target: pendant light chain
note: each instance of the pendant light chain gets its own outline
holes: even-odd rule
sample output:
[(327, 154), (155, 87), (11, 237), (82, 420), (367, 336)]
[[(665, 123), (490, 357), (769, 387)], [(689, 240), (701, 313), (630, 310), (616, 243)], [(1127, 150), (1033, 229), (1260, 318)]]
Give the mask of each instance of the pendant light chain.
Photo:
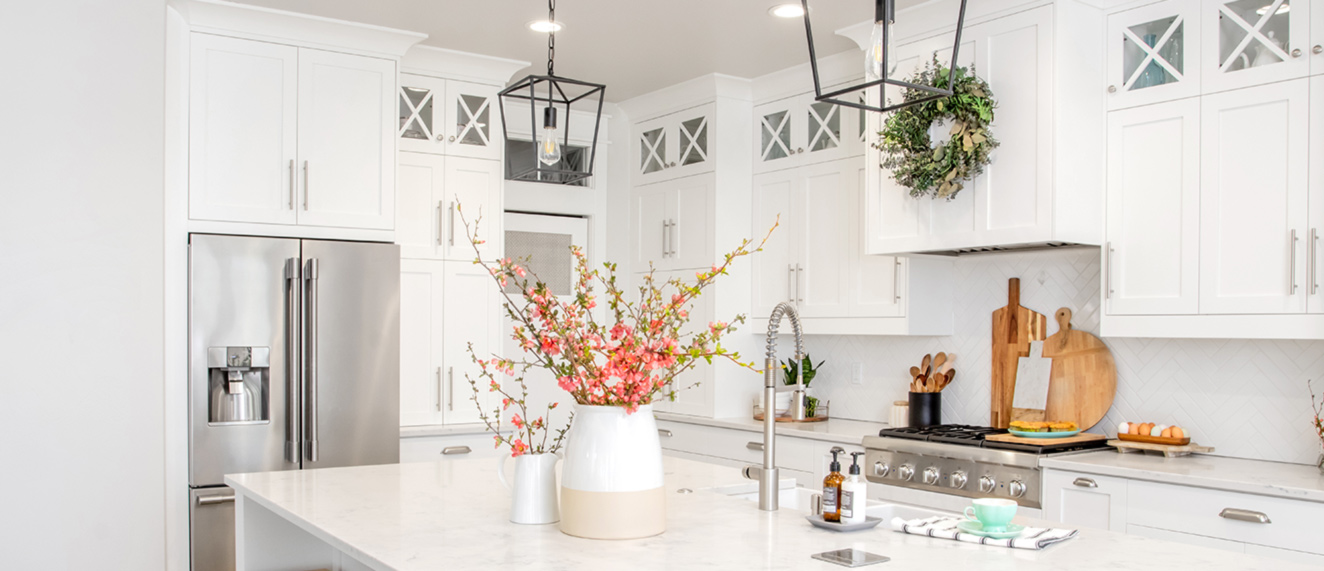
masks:
[(551, 31), (549, 31), (548, 48), (548, 57), (547, 72), (548, 76), (554, 76), (555, 38), (555, 0), (549, 0), (548, 4), (549, 8), (549, 16), (548, 20), (551, 27)]

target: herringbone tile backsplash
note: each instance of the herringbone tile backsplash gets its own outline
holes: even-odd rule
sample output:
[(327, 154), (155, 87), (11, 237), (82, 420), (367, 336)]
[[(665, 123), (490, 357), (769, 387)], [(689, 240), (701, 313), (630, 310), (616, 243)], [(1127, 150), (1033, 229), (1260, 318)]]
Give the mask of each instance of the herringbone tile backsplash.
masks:
[[(1218, 455), (1313, 464), (1322, 448), (1310, 422), (1312, 411), (1306, 380), (1315, 378), (1317, 391), (1324, 389), (1324, 341), (1106, 338), (1118, 366), (1118, 393), (1111, 412), (1095, 431), (1113, 434), (1118, 423), (1129, 420), (1176, 424), (1188, 429), (1197, 443), (1214, 446)], [(958, 378), (942, 395), (944, 422), (985, 425), (989, 422), (991, 313), (1007, 303), (1007, 278), (1021, 277), (1022, 305), (1049, 316), (1049, 334), (1057, 331), (1051, 315), (1062, 306), (1074, 311), (1073, 327), (1098, 334), (1100, 267), (1097, 248), (1071, 249), (991, 254), (958, 258), (954, 335), (947, 337), (814, 336), (806, 339), (806, 347), (815, 359), (828, 361), (814, 385), (815, 393), (830, 400), (833, 417), (886, 421), (892, 401), (906, 399), (909, 366), (918, 365), (924, 354), (945, 351), (955, 356)], [(854, 363), (863, 364), (864, 384), (850, 383)]]

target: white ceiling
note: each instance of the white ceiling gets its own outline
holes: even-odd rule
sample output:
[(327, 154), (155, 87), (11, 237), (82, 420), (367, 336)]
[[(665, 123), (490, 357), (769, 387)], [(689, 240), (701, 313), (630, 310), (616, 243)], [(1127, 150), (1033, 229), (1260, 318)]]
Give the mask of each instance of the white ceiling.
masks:
[[(767, 11), (773, 5), (793, 0), (558, 0), (557, 19), (567, 26), (557, 34), (556, 75), (607, 84), (606, 100), (617, 102), (701, 75), (716, 73), (752, 78), (808, 61), (803, 19), (772, 18)], [(516, 76), (545, 72), (547, 36), (528, 30), (527, 22), (548, 17), (546, 1), (528, 0), (238, 0), (245, 3), (308, 14), (427, 33), (426, 45), (533, 62), (533, 66)], [(831, 32), (869, 19), (874, 3), (868, 0), (810, 0), (817, 49), (820, 57), (855, 48), (855, 44)], [(899, 7), (916, 4), (919, 0), (899, 0)]]

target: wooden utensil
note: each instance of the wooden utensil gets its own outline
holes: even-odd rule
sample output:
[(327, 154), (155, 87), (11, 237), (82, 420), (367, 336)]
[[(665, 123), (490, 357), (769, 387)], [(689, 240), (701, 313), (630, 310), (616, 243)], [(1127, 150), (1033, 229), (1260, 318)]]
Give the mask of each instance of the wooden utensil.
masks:
[(932, 364), (931, 354), (926, 354), (923, 359), (920, 368), (924, 377), (930, 376), (931, 368), (931, 362)]
[(1111, 352), (1101, 340), (1086, 332), (1072, 329), (1070, 323), (1072, 312), (1066, 308), (1060, 308), (1055, 315), (1060, 330), (1044, 342), (1044, 356), (1053, 359), (1046, 411), (1048, 420), (1076, 422), (1084, 431), (1100, 422), (1111, 407), (1116, 393), (1116, 366)]
[(915, 366), (910, 367), (910, 372), (912, 379), (918, 379), (921, 373), (920, 368)]
[(1047, 325), (1045, 316), (1020, 306), (1020, 283), (1018, 278), (1010, 278), (1008, 285), (1008, 305), (992, 312), (992, 343), (991, 426), (998, 428), (1007, 428), (1010, 421), (1016, 374), (1020, 356), (1028, 356), (1030, 341), (1045, 340)]
[(943, 352), (939, 352), (935, 357), (932, 365), (934, 370), (939, 372), (943, 371), (942, 366), (946, 363), (947, 359), (947, 355)]

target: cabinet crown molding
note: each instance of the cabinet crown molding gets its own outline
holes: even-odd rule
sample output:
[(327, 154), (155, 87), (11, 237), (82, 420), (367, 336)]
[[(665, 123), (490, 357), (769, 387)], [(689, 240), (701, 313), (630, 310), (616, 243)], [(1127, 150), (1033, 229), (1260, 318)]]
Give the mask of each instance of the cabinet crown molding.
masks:
[(633, 123), (654, 118), (685, 109), (720, 98), (732, 99), (743, 101), (751, 101), (751, 80), (723, 74), (714, 73), (702, 76), (621, 102), (617, 106)]
[(404, 56), (401, 62), (401, 72), (450, 79), (456, 79), (500, 86), (505, 86), (516, 73), (530, 66), (530, 62), (483, 55), (424, 45), (414, 45)]
[(400, 58), (415, 44), (427, 38), (426, 34), (242, 4), (220, 0), (170, 0), (168, 5), (178, 11), (192, 31), (209, 33), (278, 43), (388, 57), (394, 59)]

